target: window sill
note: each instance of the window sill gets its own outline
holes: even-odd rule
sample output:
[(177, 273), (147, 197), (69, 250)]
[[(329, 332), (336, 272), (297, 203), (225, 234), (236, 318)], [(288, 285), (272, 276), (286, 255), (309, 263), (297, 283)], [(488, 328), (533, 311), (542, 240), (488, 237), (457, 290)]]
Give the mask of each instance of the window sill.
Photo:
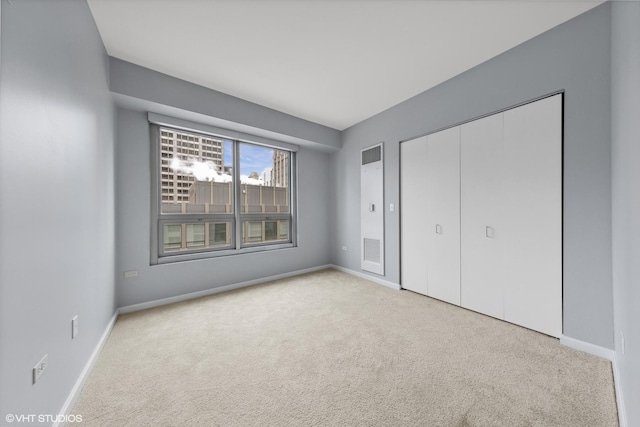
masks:
[(251, 254), (274, 251), (298, 247), (292, 243), (283, 243), (281, 244), (265, 244), (252, 246), (239, 249), (218, 250), (214, 251), (182, 254), (168, 255), (158, 258), (157, 263), (151, 263), (151, 265), (159, 265), (190, 261), (214, 259), (228, 257), (241, 256), (239, 255)]

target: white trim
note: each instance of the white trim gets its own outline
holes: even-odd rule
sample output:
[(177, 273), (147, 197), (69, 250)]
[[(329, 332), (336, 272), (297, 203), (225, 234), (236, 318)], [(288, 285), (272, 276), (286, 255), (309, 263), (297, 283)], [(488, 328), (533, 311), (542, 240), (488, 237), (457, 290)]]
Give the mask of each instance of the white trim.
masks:
[(129, 313), (146, 309), (165, 305), (215, 294), (227, 291), (259, 284), (312, 272), (333, 267), (330, 264), (310, 268), (261, 278), (238, 283), (195, 292), (151, 301), (122, 307), (118, 310), (120, 314)]
[(392, 282), (373, 276), (343, 267), (331, 264), (333, 265), (328, 266), (339, 271), (372, 281), (376, 283), (390, 288), (396, 290), (400, 290), (401, 288), (399, 284)]
[[(94, 366), (114, 326), (119, 314), (119, 310), (116, 310), (95, 348), (84, 367), (59, 413), (61, 415), (68, 415), (74, 406), (86, 381)], [(57, 427), (63, 425), (60, 421), (56, 421), (53, 425), (53, 427)]]
[(593, 355), (606, 359), (613, 362), (615, 355), (615, 351), (610, 349), (586, 342), (573, 338), (562, 335), (560, 338), (560, 343), (565, 346)]
[[(84, 367), (59, 413), (61, 415), (68, 415), (73, 408), (87, 379), (93, 368), (120, 314), (128, 313), (158, 306), (200, 297), (249, 286), (317, 271), (335, 267), (332, 265), (323, 265), (301, 270), (300, 270), (243, 282), (221, 287), (153, 301), (122, 307), (117, 309), (106, 328), (95, 348)], [(52, 427), (60, 427), (64, 424), (57, 420)]]
[[(377, 283), (395, 290), (401, 290), (400, 285), (386, 280), (333, 264), (329, 264), (238, 283), (211, 289), (152, 301), (118, 308), (111, 319), (60, 411), (60, 415), (68, 415), (75, 404), (85, 383), (89, 376), (115, 324), (119, 314), (123, 314), (196, 298), (250, 286), (330, 268)], [(559, 342), (565, 346), (607, 359), (612, 362), (612, 366), (619, 423), (620, 427), (627, 427), (626, 415), (616, 352), (612, 350), (562, 335)], [(53, 427), (61, 427), (60, 421), (53, 423)]]
[(616, 351), (562, 335), (559, 340), (561, 344), (574, 349), (609, 360), (612, 364), (612, 370), (615, 390), (615, 394), (618, 413), (619, 427), (627, 427), (626, 412), (623, 393), (621, 383), (621, 377), (619, 371), (619, 364)]
[(617, 353), (615, 353), (612, 363), (616, 400), (618, 412), (619, 427), (628, 427), (626, 416), (626, 409), (625, 409), (623, 393), (621, 383), (621, 377), (619, 371), (619, 364), (618, 360)]

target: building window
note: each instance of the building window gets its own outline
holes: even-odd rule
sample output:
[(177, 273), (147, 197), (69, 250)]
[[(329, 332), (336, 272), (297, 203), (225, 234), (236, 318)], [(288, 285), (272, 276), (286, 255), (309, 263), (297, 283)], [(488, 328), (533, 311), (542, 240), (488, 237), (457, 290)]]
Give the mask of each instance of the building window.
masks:
[[(295, 226), (294, 206), (295, 184), (294, 178), (295, 152), (241, 141), (152, 125), (153, 161), (152, 175), (152, 220), (156, 225), (157, 234), (152, 236), (152, 263), (159, 263), (233, 254), (252, 251), (274, 249), (294, 246)], [(189, 146), (189, 150), (178, 148)]]

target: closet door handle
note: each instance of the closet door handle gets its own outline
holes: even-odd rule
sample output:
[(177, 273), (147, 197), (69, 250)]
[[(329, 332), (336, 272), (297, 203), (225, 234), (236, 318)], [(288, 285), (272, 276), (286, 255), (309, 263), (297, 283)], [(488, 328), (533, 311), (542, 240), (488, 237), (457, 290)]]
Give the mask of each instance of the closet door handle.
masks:
[(486, 226), (485, 235), (488, 238), (493, 238), (495, 233), (495, 231), (492, 227), (488, 226)]
[(442, 226), (440, 224), (436, 224), (436, 231), (435, 229), (436, 234), (442, 234)]

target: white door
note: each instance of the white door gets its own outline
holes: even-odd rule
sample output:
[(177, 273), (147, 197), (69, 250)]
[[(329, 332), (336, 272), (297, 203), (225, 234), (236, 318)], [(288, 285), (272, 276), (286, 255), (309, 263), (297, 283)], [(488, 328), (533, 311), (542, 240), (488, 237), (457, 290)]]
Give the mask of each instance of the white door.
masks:
[(557, 337), (562, 334), (562, 190), (561, 186), (562, 178), (562, 94), (551, 97), (504, 112), (504, 128), (505, 178), (504, 185), (505, 199), (503, 223), (505, 244), (504, 258), (505, 278), (504, 298), (505, 306), (504, 316), (505, 320)]
[(503, 114), (496, 114), (461, 125), (461, 306), (498, 318), (503, 319), (503, 255), (504, 231), (501, 216), (503, 201), (503, 184), (505, 180), (503, 170)]
[(460, 305), (460, 127), (455, 127), (427, 136), (426, 164), (424, 169), (426, 176), (426, 228), (425, 233), (428, 295), (453, 304)]
[(403, 288), (427, 295), (427, 265), (425, 253), (425, 240), (427, 232), (426, 217), (426, 195), (425, 191), (426, 185), (425, 163), (427, 156), (427, 136), (400, 143), (401, 157), (401, 245), (401, 284)]

